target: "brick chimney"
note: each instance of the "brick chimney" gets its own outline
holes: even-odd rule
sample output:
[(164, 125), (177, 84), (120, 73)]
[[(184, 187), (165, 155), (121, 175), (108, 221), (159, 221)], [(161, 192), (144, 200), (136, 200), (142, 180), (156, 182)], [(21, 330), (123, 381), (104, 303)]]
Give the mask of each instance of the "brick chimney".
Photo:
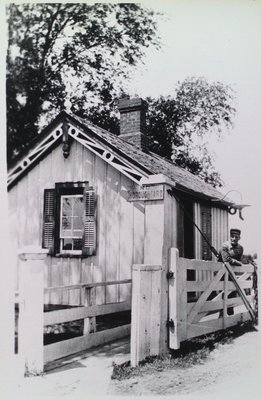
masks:
[(121, 98), (119, 100), (118, 107), (120, 114), (120, 133), (119, 137), (131, 144), (138, 147), (145, 152), (148, 151), (149, 140), (146, 134), (146, 117), (147, 103), (140, 98)]

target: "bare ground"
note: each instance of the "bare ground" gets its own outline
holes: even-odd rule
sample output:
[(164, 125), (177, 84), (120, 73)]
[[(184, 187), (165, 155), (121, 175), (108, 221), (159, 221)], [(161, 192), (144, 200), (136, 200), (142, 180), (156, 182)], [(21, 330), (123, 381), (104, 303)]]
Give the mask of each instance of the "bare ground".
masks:
[(133, 395), (137, 396), (144, 395), (192, 395), (198, 397), (207, 396), (208, 398), (213, 396), (224, 399), (242, 398), (261, 399), (261, 337), (259, 331), (248, 331), (238, 337), (236, 337), (227, 342), (218, 344), (201, 362), (187, 366), (161, 370), (145, 369), (140, 375), (119, 381), (115, 380), (111, 381), (108, 392), (112, 395)]
[[(205, 357), (192, 364), (182, 364), (173, 368), (162, 368), (152, 369), (148, 364), (141, 368), (138, 375), (119, 381), (111, 378), (113, 369), (111, 362), (115, 361), (119, 364), (123, 363), (129, 359), (129, 341), (120, 341), (117, 345), (112, 344), (85, 354), (53, 370), (41, 377), (22, 378), (17, 382), (11, 381), (12, 393), (0, 398), (7, 399), (55, 399), (65, 396), (68, 400), (102, 398), (109, 396), (117, 397), (136, 396), (166, 396), (197, 399), (202, 397), (224, 399), (249, 399), (253, 400), (261, 398), (261, 337), (260, 332), (252, 330), (226, 341), (220, 342), (207, 352)], [(0, 392), (4, 393), (2, 388)]]

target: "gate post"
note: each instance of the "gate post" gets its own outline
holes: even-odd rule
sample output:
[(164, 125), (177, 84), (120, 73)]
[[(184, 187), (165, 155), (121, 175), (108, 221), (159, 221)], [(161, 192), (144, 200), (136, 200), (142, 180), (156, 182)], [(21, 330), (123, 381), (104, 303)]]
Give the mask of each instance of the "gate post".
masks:
[(149, 356), (161, 354), (161, 315), (162, 283), (161, 285), (163, 267), (159, 265), (133, 265), (132, 274), (132, 300), (131, 333), (131, 364), (133, 367), (138, 365), (140, 361)]
[(44, 260), (48, 251), (45, 249), (25, 249), (19, 252), (20, 265), (19, 274), (19, 312), (18, 335), (18, 352), (22, 359), (25, 375), (40, 375), (43, 371), (43, 335), (44, 313)]
[(185, 271), (179, 267), (179, 252), (177, 248), (170, 248), (170, 270), (173, 274), (171, 279), (169, 279), (169, 318), (173, 320), (173, 327), (170, 327), (169, 332), (169, 348), (176, 350), (180, 348), (180, 342), (186, 338), (187, 314), (187, 309), (185, 285), (186, 277)]

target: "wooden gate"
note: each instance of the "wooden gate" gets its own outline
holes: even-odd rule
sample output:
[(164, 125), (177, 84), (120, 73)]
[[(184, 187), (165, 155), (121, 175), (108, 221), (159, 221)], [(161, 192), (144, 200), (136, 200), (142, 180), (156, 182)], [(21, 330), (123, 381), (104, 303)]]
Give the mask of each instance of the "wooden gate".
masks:
[[(237, 279), (238, 289), (231, 279), (226, 268), (222, 263), (212, 261), (192, 260), (178, 257), (178, 249), (171, 249), (170, 262), (169, 299), (169, 347), (177, 350), (180, 346), (180, 342), (199, 336), (237, 325), (239, 323), (251, 320), (251, 316), (241, 296), (239, 296), (238, 291), (243, 291), (248, 302), (253, 310), (255, 308), (255, 297), (253, 289), (253, 280), (254, 266), (247, 264), (237, 267), (233, 267), (233, 271)], [(204, 274), (199, 271), (209, 272)]]

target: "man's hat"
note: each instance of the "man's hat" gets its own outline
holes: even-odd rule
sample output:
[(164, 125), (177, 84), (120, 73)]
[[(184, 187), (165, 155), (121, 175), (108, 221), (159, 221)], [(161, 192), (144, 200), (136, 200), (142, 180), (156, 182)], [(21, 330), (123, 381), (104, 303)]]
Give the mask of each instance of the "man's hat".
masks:
[(231, 230), (230, 228), (230, 235), (231, 235), (235, 233), (240, 235), (241, 234), (241, 230), (236, 228), (232, 228)]

